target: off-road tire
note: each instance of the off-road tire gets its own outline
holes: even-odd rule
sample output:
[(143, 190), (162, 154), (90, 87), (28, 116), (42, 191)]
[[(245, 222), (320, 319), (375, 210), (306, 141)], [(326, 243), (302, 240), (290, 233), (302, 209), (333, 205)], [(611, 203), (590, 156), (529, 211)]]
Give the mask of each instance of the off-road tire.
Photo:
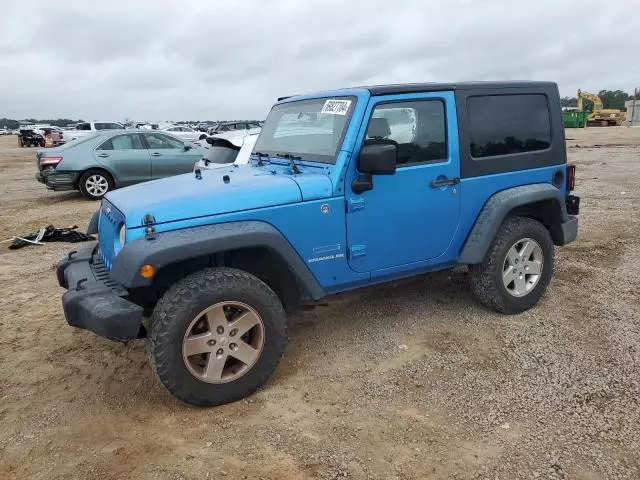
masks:
[[(171, 394), (184, 402), (199, 406), (215, 406), (239, 400), (249, 395), (262, 386), (278, 364), (283, 352), (286, 341), (287, 329), (286, 315), (278, 297), (266, 284), (256, 277), (243, 271), (229, 268), (211, 268), (196, 272), (180, 280), (167, 291), (156, 305), (150, 322), (149, 343), (150, 362), (160, 381)], [(238, 301), (250, 306), (261, 316), (264, 326), (264, 345), (260, 356), (254, 365), (242, 376), (226, 383), (206, 383), (193, 376), (186, 367), (182, 354), (182, 343), (187, 328), (198, 313), (212, 305), (226, 301)]]
[[(113, 189), (115, 184), (113, 179), (109, 173), (103, 170), (99, 169), (90, 169), (82, 174), (78, 182), (78, 188), (84, 197), (90, 200), (100, 200), (105, 194)], [(99, 195), (95, 195), (88, 191), (86, 183), (89, 178), (96, 175), (103, 177), (106, 181), (108, 186), (106, 191)]]
[[(470, 274), (472, 289), (478, 300), (487, 307), (498, 312), (508, 314), (517, 314), (529, 309), (536, 305), (545, 292), (553, 274), (554, 262), (554, 247), (552, 239), (546, 227), (538, 221), (524, 217), (509, 217), (503, 222), (495, 236), (488, 250), (482, 263), (470, 266)], [(516, 297), (509, 294), (503, 283), (502, 276), (503, 265), (508, 251), (517, 241), (526, 238), (530, 238), (536, 241), (542, 249), (544, 260), (539, 280), (532, 290), (522, 297)]]
[(20, 148), (24, 148), (25, 146), (25, 145), (21, 137), (18, 137), (18, 143)]

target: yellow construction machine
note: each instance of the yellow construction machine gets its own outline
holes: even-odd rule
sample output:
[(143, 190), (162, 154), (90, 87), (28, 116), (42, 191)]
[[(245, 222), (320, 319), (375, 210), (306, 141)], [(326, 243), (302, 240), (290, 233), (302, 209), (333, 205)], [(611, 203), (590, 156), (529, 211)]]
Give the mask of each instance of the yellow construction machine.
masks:
[(577, 107), (579, 111), (584, 111), (583, 101), (587, 100), (593, 103), (593, 110), (587, 117), (587, 125), (594, 126), (598, 125), (607, 126), (614, 126), (621, 125), (625, 118), (625, 113), (618, 109), (605, 109), (599, 96), (579, 89), (577, 92)]

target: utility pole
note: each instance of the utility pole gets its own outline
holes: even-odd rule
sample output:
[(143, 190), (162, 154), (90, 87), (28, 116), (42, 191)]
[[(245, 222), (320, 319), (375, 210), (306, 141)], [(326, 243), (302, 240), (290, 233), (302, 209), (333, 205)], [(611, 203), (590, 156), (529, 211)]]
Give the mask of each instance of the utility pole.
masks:
[(638, 93), (638, 88), (634, 88), (634, 93), (632, 103), (631, 111), (631, 115), (629, 125), (633, 127), (635, 115), (636, 109), (636, 101)]

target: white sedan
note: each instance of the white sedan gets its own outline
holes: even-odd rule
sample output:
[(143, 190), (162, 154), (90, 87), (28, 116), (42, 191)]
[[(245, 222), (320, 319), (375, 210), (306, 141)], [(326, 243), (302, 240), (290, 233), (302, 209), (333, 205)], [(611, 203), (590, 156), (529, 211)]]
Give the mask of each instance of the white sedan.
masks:
[(205, 133), (194, 130), (189, 127), (183, 126), (167, 126), (161, 130), (179, 139), (184, 141), (193, 142), (204, 139), (208, 136)]

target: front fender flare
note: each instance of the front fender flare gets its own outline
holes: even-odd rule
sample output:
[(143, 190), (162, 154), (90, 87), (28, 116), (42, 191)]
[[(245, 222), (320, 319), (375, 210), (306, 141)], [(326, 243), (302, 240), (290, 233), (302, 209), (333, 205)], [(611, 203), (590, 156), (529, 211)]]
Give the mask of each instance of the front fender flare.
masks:
[(276, 228), (266, 222), (256, 221), (241, 221), (228, 223), (210, 225), (159, 233), (155, 239), (150, 240), (143, 238), (127, 243), (120, 251), (114, 260), (110, 273), (112, 278), (128, 288), (146, 287), (152, 283), (152, 279), (145, 279), (139, 275), (140, 265), (151, 264), (157, 271), (166, 266), (186, 260), (232, 250), (255, 247), (266, 247), (276, 252), (295, 274), (313, 299), (318, 299), (327, 295), (314, 276), (293, 247)]
[(518, 207), (546, 200), (553, 200), (557, 205), (561, 220), (564, 224), (568, 219), (565, 202), (560, 190), (549, 184), (537, 184), (525, 185), (507, 189), (496, 193), (490, 197), (483, 207), (464, 244), (458, 261), (462, 264), (476, 264), (482, 262), (487, 251), (500, 226), (511, 210)]

